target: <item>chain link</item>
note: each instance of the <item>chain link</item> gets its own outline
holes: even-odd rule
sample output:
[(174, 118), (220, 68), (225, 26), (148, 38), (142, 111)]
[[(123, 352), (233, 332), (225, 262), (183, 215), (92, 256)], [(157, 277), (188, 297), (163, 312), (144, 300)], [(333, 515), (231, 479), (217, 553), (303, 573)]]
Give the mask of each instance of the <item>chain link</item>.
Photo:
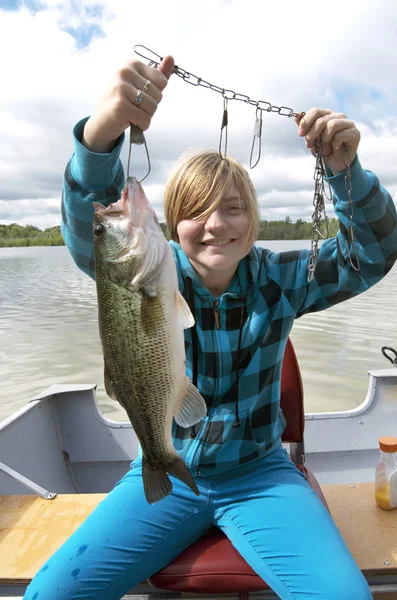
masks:
[[(268, 102), (260, 100), (259, 101), (251, 99), (248, 95), (237, 93), (232, 90), (217, 86), (199, 77), (176, 65), (173, 72), (187, 83), (196, 87), (200, 86), (219, 93), (228, 100), (234, 100), (243, 102), (254, 106), (266, 112), (274, 112), (287, 117), (301, 117), (303, 113), (295, 113), (292, 108), (283, 106), (279, 107)], [(150, 66), (158, 67), (164, 58), (142, 45), (135, 45), (134, 50), (136, 54), (149, 61)], [(148, 52), (152, 56), (145, 56), (136, 49), (141, 48)]]
[[(225, 128), (224, 158), (226, 157), (227, 139), (227, 104), (229, 100), (235, 100), (257, 107), (254, 136), (250, 158), (250, 167), (254, 168), (259, 162), (261, 154), (262, 112), (271, 112), (290, 118), (295, 117), (300, 120), (306, 114), (302, 112), (296, 113), (289, 107), (273, 105), (267, 101), (251, 99), (248, 95), (237, 93), (232, 90), (217, 86), (175, 65), (174, 73), (184, 81), (196, 87), (203, 87), (221, 94), (224, 99), (224, 108), (219, 149), (221, 156), (222, 136)], [(325, 193), (325, 180), (329, 183), (327, 178), (326, 169), (322, 147), (321, 135), (320, 140), (315, 146), (316, 154), (316, 163), (314, 173), (315, 188), (313, 201), (311, 250), (308, 265), (308, 282), (313, 281), (318, 257), (318, 246), (320, 237), (324, 239), (329, 235), (328, 220), (325, 210), (325, 198), (332, 201), (332, 190), (329, 199)], [(352, 198), (352, 181), (350, 165), (345, 162), (346, 170), (345, 183), (348, 199), (346, 206), (346, 212), (348, 220), (348, 234), (347, 247), (350, 265), (354, 270), (359, 271), (360, 267), (353, 226), (354, 208)], [(136, 54), (149, 61), (149, 66), (157, 67), (164, 58), (142, 45), (135, 45), (134, 50)], [(258, 145), (258, 156), (254, 165), (252, 166), (255, 141)], [(142, 48), (152, 56), (146, 56), (137, 51), (137, 48)], [(322, 231), (322, 216), (324, 217), (325, 229), (325, 235)], [(351, 246), (355, 256), (356, 264), (352, 261)], [(258, 118), (258, 109), (261, 113)]]
[(181, 68), (176, 65), (174, 68), (174, 73), (179, 77), (191, 85), (204, 87), (221, 94), (226, 99), (240, 101), (253, 106), (267, 112), (275, 112), (282, 116), (290, 117), (300, 117), (302, 113), (295, 113), (292, 108), (273, 105), (267, 101), (251, 99), (248, 95), (237, 93), (232, 90), (223, 88), (215, 85), (192, 74)]
[[(350, 164), (345, 162), (346, 170), (345, 183), (345, 187), (347, 191), (348, 199), (346, 206), (346, 212), (348, 220), (348, 224), (347, 233), (348, 231), (347, 249), (349, 258), (349, 262), (351, 266), (355, 271), (360, 272), (360, 265), (359, 256), (355, 240), (354, 230), (353, 223), (354, 211), (354, 207), (352, 197), (352, 180)], [(352, 258), (350, 249), (351, 247), (354, 255), (353, 261)]]
[[(322, 148), (322, 142), (320, 137), (320, 142), (315, 144), (316, 156), (316, 163), (313, 178), (315, 182), (315, 186), (313, 202), (314, 210), (312, 214), (312, 228), (311, 251), (308, 264), (308, 283), (313, 280), (317, 262), (319, 238), (328, 238), (329, 233), (328, 226), (328, 220), (325, 209), (325, 187), (324, 180), (326, 177), (326, 170)], [(325, 236), (321, 230), (322, 220), (321, 221), (322, 214), (323, 212), (326, 231)]]

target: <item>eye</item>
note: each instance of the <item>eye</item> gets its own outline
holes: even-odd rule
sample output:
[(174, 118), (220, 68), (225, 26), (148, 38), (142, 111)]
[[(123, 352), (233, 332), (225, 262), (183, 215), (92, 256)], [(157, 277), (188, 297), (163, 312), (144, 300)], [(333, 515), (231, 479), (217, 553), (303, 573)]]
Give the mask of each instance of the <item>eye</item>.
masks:
[(244, 205), (240, 205), (240, 204), (238, 205), (230, 205), (230, 206), (226, 208), (226, 212), (233, 214), (240, 214), (244, 212), (246, 207)]
[(93, 230), (94, 237), (99, 238), (102, 236), (105, 230), (104, 226), (102, 225), (96, 225)]

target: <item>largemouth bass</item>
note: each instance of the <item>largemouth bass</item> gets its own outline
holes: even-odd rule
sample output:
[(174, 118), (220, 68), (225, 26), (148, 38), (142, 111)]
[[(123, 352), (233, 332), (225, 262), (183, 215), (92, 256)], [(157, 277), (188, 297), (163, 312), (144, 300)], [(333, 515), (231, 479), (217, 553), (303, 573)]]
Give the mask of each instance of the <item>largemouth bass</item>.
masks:
[(156, 216), (137, 179), (129, 177), (125, 185), (120, 200), (106, 208), (96, 202), (93, 224), (96, 282), (98, 302), (99, 326), (105, 365), (105, 388), (108, 395), (124, 407), (142, 447), (142, 469), (144, 489), (147, 501), (153, 503), (167, 496), (172, 490), (171, 474), (183, 481), (198, 496), (199, 491), (191, 474), (172, 444), (172, 418), (183, 427), (189, 427), (202, 420), (206, 413), (205, 401), (185, 373), (184, 329), (194, 325), (194, 319), (189, 307), (179, 291), (176, 268), (171, 248), (163, 234)]

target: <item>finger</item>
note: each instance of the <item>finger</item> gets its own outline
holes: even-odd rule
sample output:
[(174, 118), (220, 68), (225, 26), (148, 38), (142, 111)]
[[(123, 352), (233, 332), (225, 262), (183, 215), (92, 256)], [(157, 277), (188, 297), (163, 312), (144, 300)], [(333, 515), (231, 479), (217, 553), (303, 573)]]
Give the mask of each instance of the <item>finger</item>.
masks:
[[(147, 92), (143, 92), (141, 88), (138, 89), (134, 86), (127, 86), (125, 92), (125, 96), (128, 101), (134, 106), (148, 114), (151, 118), (157, 109), (158, 104)], [(137, 102), (138, 95), (140, 92), (142, 94), (142, 98), (141, 102)]]
[[(146, 84), (149, 80), (150, 84), (149, 87), (145, 90), (145, 94), (147, 94), (153, 98), (158, 105), (162, 98), (162, 94), (160, 90), (153, 81), (153, 78), (151, 79), (137, 71), (136, 64), (133, 64), (130, 61), (125, 67), (121, 69), (119, 75), (122, 82), (130, 86), (134, 86), (138, 90), (143, 90)], [(150, 71), (147, 75), (151, 75)], [(136, 63), (139, 61), (134, 61)]]
[(144, 64), (139, 61), (133, 61), (135, 64), (135, 69), (141, 76), (145, 78), (145, 81), (148, 80), (160, 90), (160, 92), (167, 86), (168, 80), (166, 76), (158, 69)]
[(300, 122), (300, 127), (298, 132), (300, 136), (306, 135), (316, 120), (323, 116), (331, 114), (333, 112), (329, 109), (311, 108), (306, 114)]
[[(342, 121), (348, 121), (345, 115), (341, 113), (330, 113), (330, 114), (319, 117), (315, 120), (311, 127), (307, 131), (305, 137), (306, 141), (310, 144), (314, 144), (314, 142), (322, 136), (326, 132), (328, 125), (330, 121), (334, 120), (336, 125)], [(324, 142), (324, 138), (322, 137), (322, 138)]]
[(342, 118), (334, 118), (329, 120), (324, 129), (322, 133), (322, 140), (325, 142), (333, 143), (334, 138), (338, 132), (345, 130), (351, 131), (355, 129), (355, 125), (353, 121), (340, 117)]
[[(162, 93), (150, 79), (146, 79), (139, 74), (135, 74), (133, 84), (137, 90), (143, 90), (144, 96), (148, 96), (155, 101), (156, 105), (158, 105), (162, 98)], [(149, 81), (150, 82), (148, 86), (146, 85)], [(146, 90), (143, 89), (146, 86)]]
[(351, 147), (356, 148), (360, 140), (360, 133), (354, 125), (353, 127), (337, 132), (334, 136), (331, 143), (333, 148), (337, 150), (341, 149), (343, 143), (347, 148)]
[(125, 114), (126, 116), (127, 122), (136, 125), (143, 131), (147, 130), (149, 128), (151, 121), (151, 116), (147, 113), (136, 106), (130, 104), (126, 110)]
[(305, 115), (305, 114), (303, 111), (299, 116), (295, 116), (294, 119), (297, 125), (300, 125), (301, 121)]
[(159, 70), (167, 79), (168, 80), (172, 74), (174, 70), (174, 60), (172, 56), (168, 55), (163, 58), (163, 59), (160, 65), (159, 66)]

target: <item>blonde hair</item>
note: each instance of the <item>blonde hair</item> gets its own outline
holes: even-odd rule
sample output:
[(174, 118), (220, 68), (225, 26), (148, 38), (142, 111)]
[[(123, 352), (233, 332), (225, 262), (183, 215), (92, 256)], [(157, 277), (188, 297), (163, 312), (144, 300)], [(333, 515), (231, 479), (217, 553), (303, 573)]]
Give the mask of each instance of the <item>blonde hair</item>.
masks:
[(248, 174), (241, 164), (231, 157), (223, 159), (217, 151), (201, 151), (192, 155), (186, 154), (182, 155), (168, 181), (164, 193), (164, 208), (168, 229), (172, 240), (179, 242), (177, 227), (180, 221), (187, 219), (206, 219), (217, 208), (231, 185), (235, 185), (239, 192), (241, 201), (245, 203), (249, 219), (248, 237), (256, 237), (259, 226), (259, 210), (256, 192)]

